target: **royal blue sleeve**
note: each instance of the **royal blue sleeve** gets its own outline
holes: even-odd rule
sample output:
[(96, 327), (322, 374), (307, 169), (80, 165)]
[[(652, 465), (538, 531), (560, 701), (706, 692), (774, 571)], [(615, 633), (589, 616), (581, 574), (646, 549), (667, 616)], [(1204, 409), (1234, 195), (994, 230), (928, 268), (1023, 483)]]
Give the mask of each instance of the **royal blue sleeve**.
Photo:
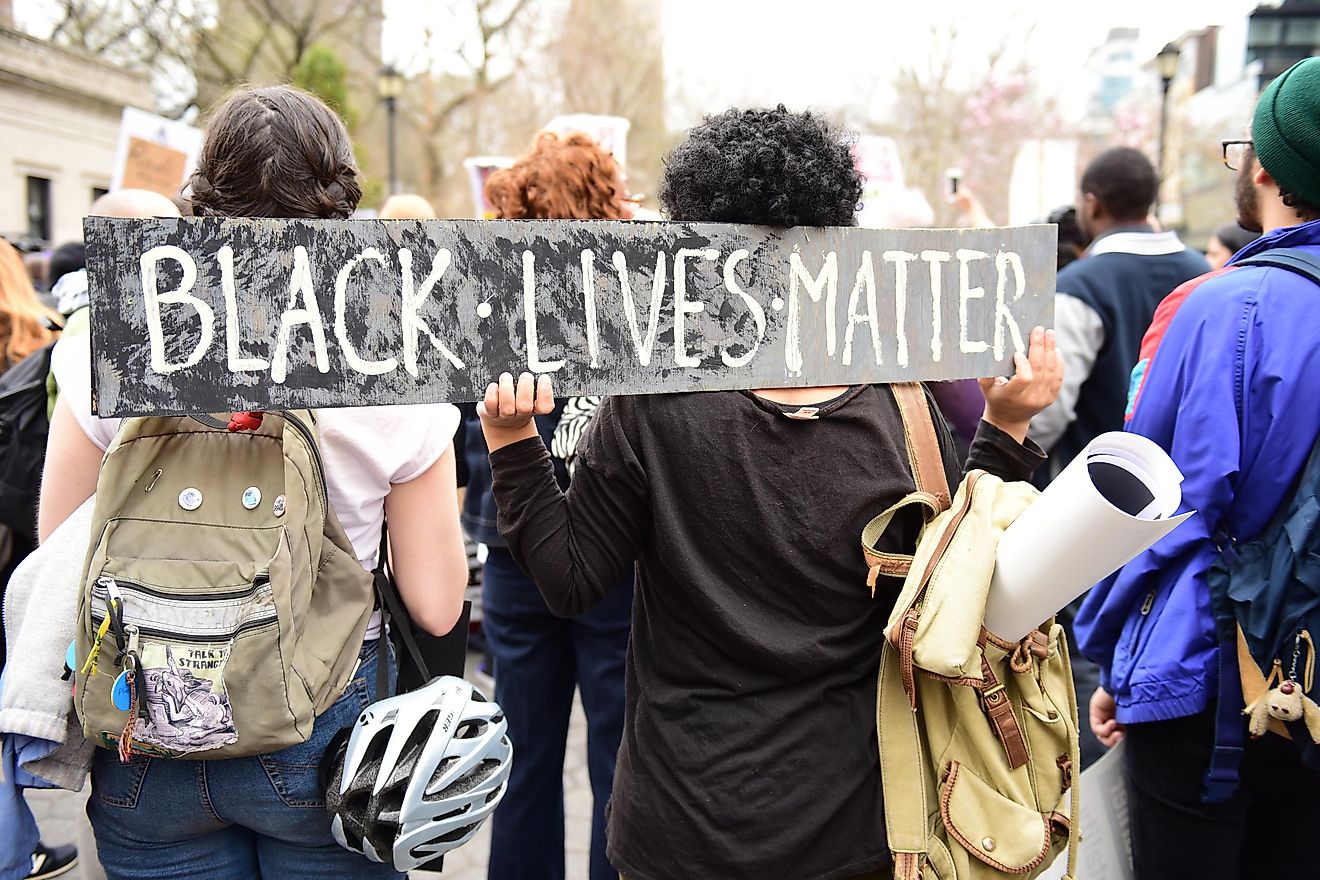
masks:
[[(1181, 511), (1196, 510), (1195, 515), (1090, 592), (1075, 621), (1080, 651), (1100, 666), (1102, 686), (1123, 691), (1124, 683), (1110, 680), (1116, 665), (1127, 670), (1132, 653), (1143, 648), (1128, 637), (1142, 611), (1160, 613), (1160, 641), (1169, 647), (1151, 646), (1150, 651), (1213, 652), (1215, 648), (1205, 575), (1215, 553), (1210, 537), (1233, 500), (1241, 455), (1241, 413), (1244, 384), (1246, 338), (1251, 329), (1254, 298), (1242, 295), (1240, 286), (1211, 282), (1194, 292), (1182, 305), (1160, 344), (1127, 430), (1150, 438), (1167, 451), (1184, 476)], [(1171, 656), (1150, 659), (1173, 664), (1190, 660)]]

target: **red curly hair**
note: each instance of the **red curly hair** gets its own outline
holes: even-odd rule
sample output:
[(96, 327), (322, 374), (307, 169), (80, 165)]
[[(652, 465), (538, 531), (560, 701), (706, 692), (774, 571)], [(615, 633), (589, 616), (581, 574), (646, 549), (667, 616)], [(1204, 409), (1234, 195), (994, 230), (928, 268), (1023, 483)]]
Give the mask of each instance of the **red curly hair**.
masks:
[(629, 217), (624, 205), (626, 197), (622, 174), (614, 157), (586, 134), (572, 133), (562, 137), (550, 132), (543, 132), (537, 137), (532, 151), (509, 168), (494, 172), (486, 182), (486, 195), (500, 219), (625, 219)]

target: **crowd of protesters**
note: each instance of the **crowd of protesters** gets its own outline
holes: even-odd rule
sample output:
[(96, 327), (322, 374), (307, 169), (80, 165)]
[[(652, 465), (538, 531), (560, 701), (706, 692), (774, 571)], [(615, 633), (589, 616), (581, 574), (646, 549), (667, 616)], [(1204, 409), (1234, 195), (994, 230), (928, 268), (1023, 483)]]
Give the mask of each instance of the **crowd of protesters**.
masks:
[[(884, 630), (899, 589), (892, 576), (866, 591), (867, 567), (853, 549), (865, 523), (916, 489), (900, 406), (884, 385), (556, 399), (548, 376), (502, 374), (465, 414), (449, 403), (315, 412), (329, 507), (363, 573), (389, 566), (408, 616), (436, 636), (455, 625), (468, 575), (462, 532), (484, 546), (484, 639), (493, 661), (495, 724), (516, 753), (483, 752), (505, 775), (491, 823), (491, 880), (564, 878), (564, 759), (575, 691), (585, 708), (592, 803), (591, 880), (784, 877), (817, 880), (885, 877), (893, 868), (880, 779), (875, 696)], [(1125, 740), (1135, 875), (1142, 880), (1293, 875), (1296, 847), (1320, 817), (1320, 775), (1283, 736), (1239, 737), (1232, 777), (1218, 776), (1224, 725), (1247, 727), (1226, 685), (1206, 580), (1223, 532), (1241, 541), (1258, 535), (1286, 502), (1320, 434), (1320, 290), (1301, 273), (1239, 262), (1280, 248), (1320, 254), (1320, 59), (1308, 59), (1279, 76), (1262, 95), (1247, 139), (1224, 144), (1225, 162), (1237, 173), (1236, 218), (1217, 229), (1204, 256), (1151, 218), (1160, 180), (1148, 157), (1128, 147), (1104, 150), (1080, 174), (1076, 204), (1048, 215), (1060, 230), (1055, 329), (1034, 329), (1012, 375), (928, 389), (951, 493), (965, 469), (1044, 485), (1102, 432), (1128, 429), (1158, 442), (1184, 474), (1183, 504), (1195, 517), (1061, 613), (1071, 639), (1084, 727), (1083, 767)], [(89, 816), (107, 877), (399, 877), (367, 822), (350, 847), (344, 836), (354, 810), (407, 811), (377, 799), (396, 753), (368, 752), (362, 766), (383, 776), (357, 808), (346, 797), (329, 816), (323, 755), (347, 748), (335, 734), (363, 724), (394, 681), (384, 615), (367, 600), (351, 683), (291, 748), (209, 762), (91, 748)], [(38, 357), (48, 406), (39, 508), (6, 512), (0, 531), (0, 571), (60, 565), (36, 548), (60, 541), (77, 566), (90, 541), (91, 505), (121, 423), (93, 415), (85, 251), (71, 242), (30, 263), (0, 241), (0, 385)], [(666, 220), (775, 226), (854, 226), (863, 188), (846, 132), (819, 115), (780, 108), (727, 110), (692, 128), (666, 158), (658, 199)], [(359, 208), (359, 179), (346, 129), (321, 101), (292, 87), (242, 88), (209, 116), (201, 159), (179, 202), (193, 216), (345, 219)], [(527, 155), (489, 178), (486, 193), (499, 218), (629, 220), (635, 203), (614, 157), (585, 135), (539, 134)], [(3, 844), (22, 839), (28, 878), (55, 877), (75, 862), (72, 848), (33, 844), (29, 822), (6, 822)], [(177, 216), (174, 201), (131, 189), (98, 200), (93, 216)], [(923, 521), (904, 513), (882, 537), (885, 553), (912, 554)], [(424, 198), (394, 195), (379, 213), (387, 219), (434, 219)], [(4, 771), (12, 777), (22, 744), (6, 741)], [(9, 674), (0, 705), (23, 704)]]

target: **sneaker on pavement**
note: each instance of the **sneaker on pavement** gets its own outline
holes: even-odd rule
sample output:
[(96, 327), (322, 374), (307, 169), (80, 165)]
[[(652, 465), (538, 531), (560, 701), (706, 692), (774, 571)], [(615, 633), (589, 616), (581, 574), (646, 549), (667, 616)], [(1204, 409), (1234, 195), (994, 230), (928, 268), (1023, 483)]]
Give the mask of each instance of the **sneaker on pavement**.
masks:
[(32, 867), (30, 872), (27, 876), (27, 880), (42, 880), (63, 875), (77, 865), (78, 855), (76, 847), (72, 845), (49, 847), (39, 843), (32, 855)]

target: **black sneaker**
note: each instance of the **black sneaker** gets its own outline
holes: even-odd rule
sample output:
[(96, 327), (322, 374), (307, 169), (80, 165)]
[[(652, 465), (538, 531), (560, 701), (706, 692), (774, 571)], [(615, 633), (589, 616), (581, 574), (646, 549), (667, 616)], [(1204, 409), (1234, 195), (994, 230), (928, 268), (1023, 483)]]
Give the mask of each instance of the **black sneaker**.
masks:
[(77, 865), (78, 855), (76, 847), (72, 845), (61, 846), (52, 848), (39, 843), (32, 855), (32, 867), (30, 872), (27, 876), (27, 880), (42, 880), (63, 875)]

